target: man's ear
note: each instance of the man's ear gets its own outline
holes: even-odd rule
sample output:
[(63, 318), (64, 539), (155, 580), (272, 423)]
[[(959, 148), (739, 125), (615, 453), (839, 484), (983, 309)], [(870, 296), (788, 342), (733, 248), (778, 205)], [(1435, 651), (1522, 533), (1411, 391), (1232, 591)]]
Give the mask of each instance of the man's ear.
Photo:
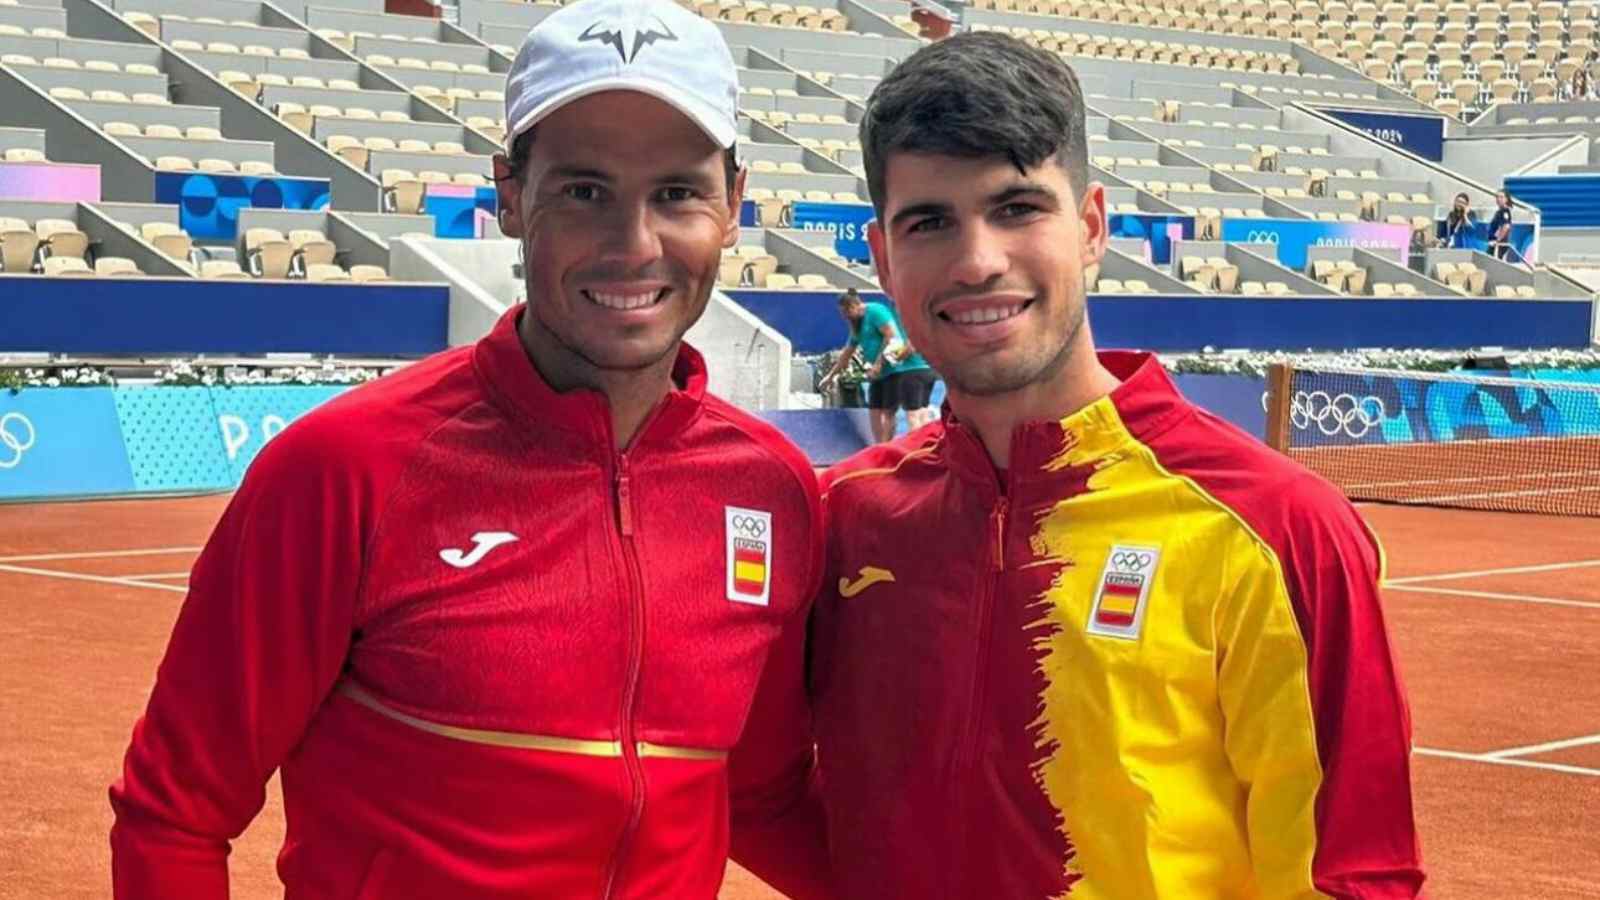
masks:
[(731, 248), (737, 245), (741, 231), (740, 218), (748, 169), (741, 166), (736, 176), (732, 188), (729, 193), (729, 216), (724, 227), (724, 237), (722, 247)]
[(890, 296), (894, 295), (891, 266), (887, 249), (887, 236), (875, 218), (867, 224), (867, 237), (870, 253), (876, 268), (880, 285)]
[(1108, 243), (1109, 230), (1104, 187), (1098, 182), (1087, 182), (1079, 211), (1082, 237), (1081, 254), (1081, 265), (1085, 267), (1099, 263), (1103, 257)]
[(521, 215), (521, 200), (522, 184), (520, 179), (513, 176), (509, 161), (503, 153), (496, 153), (492, 158), (492, 164), (498, 208), (497, 218), (500, 229), (506, 237), (519, 238), (523, 236), (523, 223)]

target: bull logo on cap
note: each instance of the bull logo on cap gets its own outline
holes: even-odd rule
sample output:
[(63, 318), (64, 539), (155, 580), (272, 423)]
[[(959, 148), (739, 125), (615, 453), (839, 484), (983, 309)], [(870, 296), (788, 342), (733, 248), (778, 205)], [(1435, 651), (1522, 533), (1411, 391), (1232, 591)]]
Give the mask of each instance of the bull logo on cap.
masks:
[[(655, 27), (647, 29), (624, 26), (620, 28), (610, 27), (601, 22), (596, 22), (587, 27), (577, 39), (581, 42), (598, 42), (608, 44), (614, 47), (625, 64), (630, 64), (635, 60), (642, 49), (658, 41), (678, 41), (677, 36), (657, 17), (654, 21)], [(630, 52), (626, 31), (633, 31)]]

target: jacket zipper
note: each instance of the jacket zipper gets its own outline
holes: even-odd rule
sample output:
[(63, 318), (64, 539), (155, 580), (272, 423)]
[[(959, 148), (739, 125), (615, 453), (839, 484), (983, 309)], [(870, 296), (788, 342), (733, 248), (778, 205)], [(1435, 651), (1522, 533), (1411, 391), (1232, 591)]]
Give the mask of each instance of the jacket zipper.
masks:
[(968, 711), (967, 734), (957, 763), (964, 769), (974, 764), (984, 716), (983, 711), (987, 682), (987, 662), (991, 640), (993, 609), (996, 596), (999, 592), (999, 582), (1005, 567), (1005, 527), (1008, 510), (1008, 497), (1000, 496), (990, 517), (993, 540), (991, 548), (991, 563), (984, 579), (984, 589), (980, 596), (979, 620), (974, 657), (975, 669)]
[(632, 793), (628, 820), (619, 838), (608, 869), (603, 897), (608, 899), (615, 895), (623, 864), (633, 836), (642, 818), (645, 788), (639, 757), (633, 719), (643, 649), (644, 627), (642, 580), (635, 543), (627, 452), (621, 452), (616, 456), (614, 487), (621, 544), (629, 576), (629, 646), (627, 668), (620, 711), (622, 755), (624, 766), (629, 776)]

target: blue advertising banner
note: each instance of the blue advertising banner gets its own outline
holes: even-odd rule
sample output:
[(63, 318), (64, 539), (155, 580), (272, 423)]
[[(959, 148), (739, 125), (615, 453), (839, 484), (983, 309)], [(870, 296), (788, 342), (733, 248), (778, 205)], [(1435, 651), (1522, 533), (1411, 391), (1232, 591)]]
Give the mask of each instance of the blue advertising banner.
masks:
[(208, 173), (158, 172), (155, 177), (154, 202), (179, 205), (180, 225), (194, 237), (233, 239), (237, 236), (238, 210), (245, 207), (305, 210), (319, 210), (327, 207), (330, 199), (328, 180), (274, 176), (250, 176)]
[(0, 499), (81, 496), (126, 493), (136, 489), (110, 388), (25, 388), (17, 392), (0, 392)]
[(1171, 264), (1173, 240), (1193, 239), (1195, 235), (1195, 218), (1188, 216), (1175, 216), (1160, 214), (1113, 213), (1108, 216), (1109, 233), (1111, 237), (1140, 239), (1146, 243), (1148, 257), (1155, 265), (1164, 266)]
[(1297, 271), (1304, 271), (1307, 263), (1307, 249), (1312, 246), (1355, 247), (1387, 255), (1404, 265), (1410, 257), (1411, 226), (1370, 222), (1346, 223), (1299, 219), (1272, 219), (1232, 218), (1223, 220), (1221, 240), (1228, 242), (1269, 243), (1276, 245), (1278, 260), (1281, 264)]
[(1464, 381), (1380, 378), (1351, 376), (1328, 390), (1297, 391), (1291, 399), (1291, 426), (1297, 434), (1296, 443), (1308, 446), (1338, 446), (1359, 444), (1424, 443), (1464, 440), (1540, 437), (1574, 437), (1600, 435), (1600, 390), (1576, 389), (1559, 390), (1548, 382), (1529, 379), (1526, 384), (1484, 384)]
[[(1531, 223), (1512, 223), (1509, 241), (1513, 254), (1508, 257), (1508, 261), (1533, 263), (1537, 261), (1537, 248), (1534, 243), (1535, 229)], [(1474, 222), (1471, 227), (1460, 230), (1450, 246), (1456, 249), (1468, 249), (1489, 253), (1490, 235), (1487, 221)], [(1441, 242), (1446, 238), (1446, 221), (1441, 220), (1436, 223), (1435, 235)]]
[(479, 224), (481, 210), (492, 222), (497, 208), (497, 199), (494, 187), (454, 185), (429, 185), (424, 198), (422, 212), (435, 217), (435, 237), (468, 239), (481, 236)]
[(447, 346), (449, 293), (445, 286), (379, 282), (370, 284), (336, 283), (314, 284), (243, 280), (230, 281), (219, 293), (219, 283), (187, 278), (101, 279), (88, 291), (81, 280), (49, 278), (0, 278), (0, 309), (5, 309), (0, 335), (0, 351), (90, 354), (160, 354), (304, 352), (378, 356), (423, 355)]
[(350, 388), (342, 386), (245, 386), (214, 388), (210, 391), (215, 423), (235, 485), (242, 479), (245, 471), (266, 443), (296, 419)]
[(866, 204), (805, 202), (792, 203), (792, 227), (809, 231), (828, 231), (834, 235), (836, 251), (846, 259), (858, 262), (868, 262), (870, 258), (865, 228), (874, 217), (873, 206)]
[(1364, 132), (1379, 140), (1428, 160), (1438, 162), (1443, 160), (1444, 120), (1442, 116), (1409, 114), (1324, 107), (1316, 107), (1322, 112)]

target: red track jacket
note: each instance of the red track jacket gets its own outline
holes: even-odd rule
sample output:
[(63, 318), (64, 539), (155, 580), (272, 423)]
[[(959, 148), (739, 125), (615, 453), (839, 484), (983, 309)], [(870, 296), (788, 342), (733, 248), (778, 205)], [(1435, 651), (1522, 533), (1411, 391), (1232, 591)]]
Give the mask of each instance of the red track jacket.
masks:
[(1422, 879), (1409, 785), (1409, 716), (1382, 618), (1379, 547), (1349, 505), (1327, 483), (1185, 401), (1151, 356), (1107, 352), (1100, 358), (1123, 382), (1111, 395), (1062, 420), (1018, 427), (1003, 483), (975, 432), (956, 421), (930, 425), (893, 444), (872, 448), (831, 470), (823, 481), (829, 526), (829, 577), (814, 610), (812, 667), (818, 753), (835, 874), (845, 897), (1056, 898), (1095, 900), (1395, 900), (1417, 896)]
[[(820, 506), (810, 465), (776, 430), (706, 394), (703, 361), (687, 346), (679, 353), (673, 390), (622, 454), (614, 452), (607, 403), (595, 392), (555, 393), (540, 380), (516, 335), (517, 308), (477, 345), (443, 353), (328, 403), (276, 437), (255, 462), (200, 558), (145, 715), (136, 726), (121, 780), (112, 787), (114, 887), (117, 898), (225, 898), (228, 844), (260, 810), (269, 776), (281, 768), (288, 834), (277, 864), (289, 898), (710, 898), (718, 891), (727, 855), (730, 813), (728, 752), (742, 733), (767, 658), (792, 674), (772, 680), (787, 710), (800, 688), (800, 634), (821, 571)], [(733, 774), (733, 825), (759, 835), (808, 771), (809, 745), (752, 724), (752, 752)], [(804, 729), (804, 722), (774, 715), (775, 728)]]

